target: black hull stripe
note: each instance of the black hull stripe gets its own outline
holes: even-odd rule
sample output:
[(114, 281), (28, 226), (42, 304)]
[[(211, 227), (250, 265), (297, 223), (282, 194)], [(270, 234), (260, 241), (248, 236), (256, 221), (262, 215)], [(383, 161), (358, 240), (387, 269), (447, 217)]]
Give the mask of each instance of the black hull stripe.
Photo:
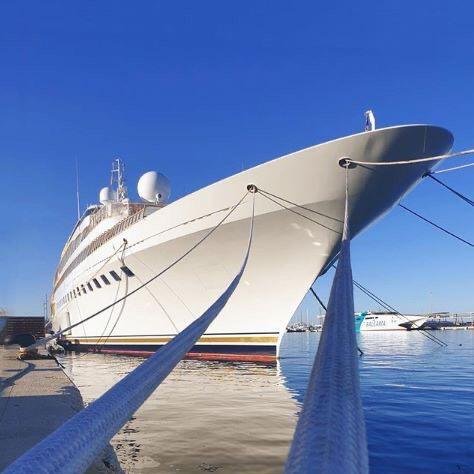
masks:
[[(242, 354), (269, 355), (276, 356), (276, 345), (201, 345), (197, 344), (191, 349), (190, 353), (203, 353)], [(59, 341), (67, 350), (76, 351), (90, 351), (97, 350), (100, 352), (101, 349), (107, 350), (130, 351), (141, 351), (154, 352), (166, 344), (135, 345), (131, 344), (81, 344), (74, 344), (67, 341)]]

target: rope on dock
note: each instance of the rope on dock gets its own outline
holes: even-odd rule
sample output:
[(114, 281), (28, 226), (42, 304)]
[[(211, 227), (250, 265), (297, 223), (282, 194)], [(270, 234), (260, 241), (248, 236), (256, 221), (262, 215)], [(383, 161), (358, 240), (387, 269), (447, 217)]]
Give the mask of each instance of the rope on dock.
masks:
[(325, 474), (356, 474), (368, 473), (368, 459), (365, 424), (360, 393), (354, 317), (354, 307), (351, 264), (350, 259), (350, 240), (348, 222), (348, 177), (346, 168), (346, 200), (344, 226), (339, 259), (332, 286), (322, 333), (301, 412), (299, 418), (285, 469), (286, 474), (293, 474), (305, 472), (317, 472)]
[(9, 466), (4, 472), (8, 474), (29, 473), (45, 473), (57, 472), (74, 474), (80, 472), (84, 472), (98, 455), (106, 444), (130, 418), (133, 414), (154, 391), (198, 340), (226, 304), (239, 283), (247, 264), (252, 243), (255, 205), (255, 194), (253, 194), (251, 220), (247, 247), (241, 268), (227, 288), (221, 295), (203, 314), (152, 356), (146, 360), (108, 391)]

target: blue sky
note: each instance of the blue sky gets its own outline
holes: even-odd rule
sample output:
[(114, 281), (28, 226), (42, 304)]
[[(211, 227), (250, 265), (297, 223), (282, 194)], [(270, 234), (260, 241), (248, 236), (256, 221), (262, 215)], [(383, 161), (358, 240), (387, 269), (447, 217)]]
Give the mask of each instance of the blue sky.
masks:
[[(156, 168), (171, 177), (174, 198), (240, 170), (304, 147), (361, 130), (364, 110), (371, 107), (376, 113), (378, 127), (404, 123), (431, 123), (445, 126), (454, 132), (456, 150), (474, 146), (474, 71), (472, 19), (474, 7), (470, 2), (418, 1), (379, 2), (217, 2), (161, 2), (156, 0), (137, 2), (3, 2), (0, 8), (0, 248), (0, 305), (14, 314), (41, 314), (44, 296), (49, 290), (60, 250), (75, 220), (75, 159), (80, 163), (82, 204), (95, 202), (98, 189), (107, 182), (112, 158), (119, 154), (126, 162), (129, 186), (132, 190), (141, 172)], [(449, 310), (474, 312), (472, 266), (472, 249), (431, 229), (399, 208), (353, 241), (353, 276), (403, 311)], [(472, 208), (431, 182), (424, 182), (405, 200), (408, 205), (468, 238), (473, 240)], [(472, 197), (474, 170), (443, 174), (445, 181)], [(325, 278), (317, 285), (322, 297), (327, 298), (329, 279)], [(358, 309), (374, 307), (358, 294), (355, 302)], [(308, 298), (303, 305), (314, 311), (315, 304)]]

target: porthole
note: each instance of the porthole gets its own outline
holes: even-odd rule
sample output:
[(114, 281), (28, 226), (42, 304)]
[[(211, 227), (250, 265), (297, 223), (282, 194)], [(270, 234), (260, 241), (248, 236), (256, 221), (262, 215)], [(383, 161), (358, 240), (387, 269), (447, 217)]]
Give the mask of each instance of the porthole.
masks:
[(101, 275), (101, 278), (103, 282), (107, 285), (110, 285), (110, 281), (108, 279), (105, 275)]
[(135, 275), (131, 269), (126, 266), (121, 266), (121, 270), (129, 277), (131, 277), (135, 276)]
[(112, 277), (113, 277), (115, 281), (120, 281), (121, 279), (121, 277), (113, 270), (109, 272)]

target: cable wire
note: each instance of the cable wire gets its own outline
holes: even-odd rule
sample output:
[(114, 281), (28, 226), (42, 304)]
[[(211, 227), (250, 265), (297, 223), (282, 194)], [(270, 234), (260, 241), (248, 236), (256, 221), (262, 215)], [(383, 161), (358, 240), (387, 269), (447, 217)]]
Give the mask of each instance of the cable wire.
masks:
[(432, 170), (431, 174), (437, 174), (452, 171), (460, 169), (469, 167), (474, 166), (474, 163), (470, 163), (466, 164), (450, 168), (433, 171)]
[(375, 162), (359, 161), (353, 160), (349, 158), (345, 158), (345, 162), (354, 164), (363, 165), (383, 166), (400, 165), (412, 164), (424, 162), (436, 161), (449, 158), (466, 155), (474, 153), (474, 149), (469, 149), (463, 151), (434, 156), (425, 158), (421, 158), (410, 160), (399, 161), (387, 162)]
[(422, 216), (418, 213), (400, 203), (398, 205), (402, 208), (426, 222), (437, 228), (445, 233), (466, 244), (473, 248), (474, 245), (472, 242), (466, 240), (451, 232), (430, 220)]
[[(263, 196), (267, 199), (287, 210), (320, 226), (338, 234), (338, 235), (342, 235), (342, 233), (327, 226), (301, 213), (277, 201), (268, 195), (267, 196), (266, 192), (259, 189), (260, 194)], [(293, 204), (297, 207), (301, 208), (303, 207), (296, 204)], [(307, 208), (302, 208), (308, 210), (310, 210)]]
[(259, 191), (274, 197), (294, 206), (295, 206), (313, 213), (340, 223), (344, 222), (340, 219), (329, 216), (323, 213), (319, 212), (307, 207), (294, 203), (294, 202), (277, 195), (273, 194), (268, 191), (258, 188)]
[[(325, 311), (327, 311), (327, 308), (319, 297), (311, 285), (310, 290), (311, 292), (314, 296), (318, 302)], [(358, 351), (361, 356), (365, 354), (364, 353), (360, 348), (358, 345), (356, 346)]]
[[(353, 280), (355, 286), (367, 296), (383, 307), (388, 311), (393, 312), (411, 322), (409, 318), (405, 315), (401, 313), (365, 287), (361, 284), (355, 280)], [(429, 339), (441, 346), (446, 347), (448, 345), (443, 341), (420, 327), (416, 326), (420, 333)]]
[(425, 176), (430, 178), (438, 183), (444, 187), (463, 200), (472, 206), (474, 206), (474, 201), (469, 198), (461, 193), (460, 193), (449, 186), (437, 178), (433, 176), (433, 173), (429, 173), (425, 175)]

